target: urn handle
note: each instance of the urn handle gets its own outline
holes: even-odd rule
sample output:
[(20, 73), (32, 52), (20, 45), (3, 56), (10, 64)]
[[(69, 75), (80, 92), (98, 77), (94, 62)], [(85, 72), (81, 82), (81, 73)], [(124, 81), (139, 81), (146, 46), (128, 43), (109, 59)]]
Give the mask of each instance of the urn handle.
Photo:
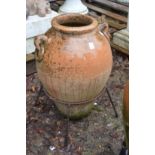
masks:
[(110, 41), (111, 36), (109, 32), (109, 28), (108, 23), (104, 22), (104, 23), (99, 24), (99, 31), (104, 34), (104, 36), (108, 39), (106, 40)]
[(46, 42), (47, 44), (48, 38), (48, 37), (44, 35), (40, 35), (40, 36), (35, 37), (34, 43), (36, 48), (35, 55), (35, 59), (39, 62), (41, 62), (43, 59), (45, 51), (44, 46)]

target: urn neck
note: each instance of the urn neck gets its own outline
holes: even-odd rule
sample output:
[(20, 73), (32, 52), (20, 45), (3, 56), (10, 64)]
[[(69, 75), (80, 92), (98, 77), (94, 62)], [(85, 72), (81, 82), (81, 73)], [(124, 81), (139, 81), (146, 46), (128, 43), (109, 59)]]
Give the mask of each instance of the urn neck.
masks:
[(87, 33), (93, 31), (97, 28), (98, 24), (97, 20), (87, 15), (75, 14), (62, 14), (64, 15), (60, 15), (56, 17), (52, 20), (52, 25), (54, 29), (60, 32), (68, 34), (82, 34)]

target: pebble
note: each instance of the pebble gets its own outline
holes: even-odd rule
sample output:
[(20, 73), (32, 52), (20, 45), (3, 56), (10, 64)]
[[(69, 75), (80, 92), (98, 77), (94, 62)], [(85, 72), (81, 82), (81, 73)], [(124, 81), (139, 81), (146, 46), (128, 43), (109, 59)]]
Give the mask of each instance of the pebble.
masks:
[(50, 146), (49, 149), (52, 151), (56, 149), (54, 146)]
[(99, 104), (95, 102), (94, 105), (97, 106)]

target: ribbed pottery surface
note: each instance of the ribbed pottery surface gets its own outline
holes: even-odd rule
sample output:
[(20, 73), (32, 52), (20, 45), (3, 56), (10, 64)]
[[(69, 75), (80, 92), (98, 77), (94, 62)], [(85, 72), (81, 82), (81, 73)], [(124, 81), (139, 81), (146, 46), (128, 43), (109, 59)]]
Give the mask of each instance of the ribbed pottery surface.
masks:
[(55, 32), (54, 30), (50, 30), (46, 35), (51, 39), (50, 43), (46, 44), (45, 48), (45, 52), (43, 61), (37, 64), (37, 68), (40, 80), (47, 91), (51, 96), (60, 100), (68, 102), (79, 102), (85, 100), (89, 100), (95, 97), (103, 88), (110, 74), (112, 65), (112, 59), (111, 50), (108, 42), (105, 37), (98, 33), (94, 32), (79, 36), (78, 37), (73, 35), (69, 36), (60, 34)]

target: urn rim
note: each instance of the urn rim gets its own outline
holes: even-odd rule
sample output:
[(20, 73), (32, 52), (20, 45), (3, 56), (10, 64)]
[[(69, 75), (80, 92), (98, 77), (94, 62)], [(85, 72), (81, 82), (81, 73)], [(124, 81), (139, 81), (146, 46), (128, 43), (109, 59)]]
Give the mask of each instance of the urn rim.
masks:
[(96, 29), (98, 25), (98, 23), (96, 19), (90, 16), (77, 13), (68, 13), (70, 14), (65, 14), (59, 15), (53, 18), (52, 23), (52, 27), (56, 30), (63, 33), (72, 34), (81, 34), (90, 32)]

